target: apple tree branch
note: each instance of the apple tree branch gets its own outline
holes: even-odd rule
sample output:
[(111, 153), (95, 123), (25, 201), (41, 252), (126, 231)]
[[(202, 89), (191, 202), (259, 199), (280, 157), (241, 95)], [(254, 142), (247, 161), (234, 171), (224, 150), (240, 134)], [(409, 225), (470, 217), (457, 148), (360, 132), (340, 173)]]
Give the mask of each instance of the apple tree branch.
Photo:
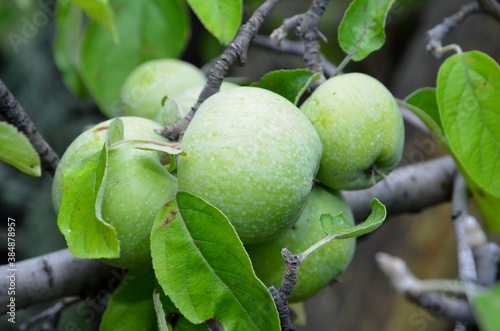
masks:
[(235, 38), (227, 47), (220, 57), (216, 61), (209, 74), (208, 79), (198, 99), (196, 104), (183, 119), (171, 126), (167, 126), (161, 129), (158, 133), (173, 141), (178, 141), (183, 132), (185, 131), (193, 117), (198, 107), (209, 97), (219, 91), (222, 82), (231, 66), (236, 63), (240, 65), (244, 65), (246, 61), (246, 55), (249, 45), (255, 36), (262, 24), (274, 8), (281, 0), (267, 0), (258, 8), (244, 25), (242, 25)]
[[(108, 290), (114, 289), (125, 276), (120, 269), (113, 269), (96, 260), (75, 258), (67, 249), (19, 262), (17, 266), (20, 271), (16, 280), (16, 306), (18, 310), (35, 304), (59, 298), (81, 294), (90, 289), (97, 289), (104, 284)], [(456, 166), (451, 157), (447, 156), (437, 159), (403, 167), (396, 169), (385, 179), (370, 189), (343, 193), (352, 209), (355, 217), (358, 221), (364, 221), (371, 211), (369, 206), (372, 198), (376, 197), (386, 205), (387, 210), (390, 215), (406, 212), (416, 212), (433, 205), (450, 200), (452, 183), (456, 170)], [(3, 276), (0, 280), (0, 314), (7, 313), (9, 279)], [(7, 274), (8, 265), (2, 265), (0, 269), (0, 274)]]
[(310, 70), (314, 72), (318, 72), (322, 74), (321, 78), (311, 83), (310, 89), (313, 90), (316, 88), (325, 80), (322, 63), (323, 59), (320, 52), (320, 46), (319, 39), (323, 37), (318, 28), (318, 25), (328, 5), (329, 0), (314, 0), (307, 12), (285, 19), (281, 27), (275, 30), (271, 36), (277, 46), (281, 45), (282, 41), (291, 30), (295, 28), (300, 39), (304, 45), (303, 59), (304, 59), (306, 69)]
[[(453, 296), (449, 293), (455, 292), (454, 295), (463, 295), (465, 290), (463, 285), (450, 280), (437, 280), (423, 281), (415, 277), (402, 259), (385, 253), (376, 253), (376, 259), (380, 268), (389, 278), (393, 286), (398, 292), (403, 294), (411, 301), (423, 308), (428, 310), (436, 316), (442, 317), (467, 324), (475, 325), (476, 321), (469, 303), (462, 296)], [(458, 288), (462, 285), (462, 289)]]
[(24, 109), (12, 94), (6, 86), (4, 82), (0, 78), (0, 118), (13, 125), (21, 132), (25, 134), (41, 158), (42, 167), (53, 177), (59, 161), (59, 156), (44, 139), (40, 134)]
[[(293, 55), (304, 57), (305, 49), (304, 43), (298, 41), (294, 41), (286, 39), (281, 39), (278, 45), (272, 38), (261, 35), (256, 35), (252, 43), (255, 46), (271, 50), (275, 52)], [(336, 66), (327, 59), (324, 55), (320, 54), (322, 66), (322, 70), (327, 77), (332, 76), (336, 71)]]
[(280, 320), (281, 328), (282, 331), (292, 331), (296, 329), (296, 327), (292, 320), (290, 310), (288, 304), (288, 300), (298, 280), (298, 270), (302, 261), (299, 255), (293, 254), (285, 248), (281, 251), (285, 265), (285, 269), (283, 279), (279, 289), (277, 289), (273, 286), (269, 287), (268, 289), (272, 296), (278, 311)]
[(396, 290), (407, 296), (409, 300), (428, 310), (436, 316), (447, 318), (456, 322), (455, 330), (465, 330), (467, 325), (476, 325), (477, 323), (467, 296), (479, 289), (492, 288), (496, 283), (499, 269), (500, 253), (500, 245), (488, 241), (486, 235), (477, 220), (468, 213), (469, 196), (465, 178), (457, 171), (452, 177), (452, 213), (451, 217), (456, 238), (458, 261), (458, 280), (419, 280), (411, 273), (403, 260), (384, 253), (377, 253), (376, 258), (379, 266), (388, 277)]
[(450, 16), (445, 18), (442, 23), (437, 25), (426, 33), (427, 44), (426, 45), (426, 50), (436, 57), (440, 57), (443, 52), (442, 40), (446, 35), (462, 23), (468, 17), (476, 13), (483, 13), (488, 15), (500, 22), (500, 3), (496, 0), (478, 0), (462, 6), (457, 12)]

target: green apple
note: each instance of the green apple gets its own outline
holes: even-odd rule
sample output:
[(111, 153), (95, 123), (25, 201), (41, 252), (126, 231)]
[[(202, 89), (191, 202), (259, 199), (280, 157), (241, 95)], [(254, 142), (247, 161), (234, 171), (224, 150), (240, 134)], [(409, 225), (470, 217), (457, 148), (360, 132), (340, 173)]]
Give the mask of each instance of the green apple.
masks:
[(391, 93), (377, 80), (367, 75), (360, 73), (350, 73), (331, 78), (319, 86), (303, 104), (301, 108), (313, 125), (320, 136), (323, 146), (323, 152), (321, 164), (317, 177), (320, 182), (332, 188), (339, 190), (354, 190), (367, 188), (384, 178), (399, 164), (402, 154), (404, 139), (404, 124), (397, 104)]
[[(201, 92), (206, 84), (198, 84), (187, 89), (180, 93), (166, 99), (156, 117), (155, 121), (165, 126), (174, 124), (185, 116), (196, 103)], [(221, 82), (220, 91), (232, 88), (239, 87), (239, 85), (229, 82)]]
[[(266, 286), (272, 286), (279, 288), (282, 280), (285, 264), (281, 255), (281, 249), (286, 248), (295, 255), (304, 251), (326, 236), (319, 221), (321, 214), (327, 214), (336, 215), (342, 211), (345, 220), (354, 226), (354, 219), (350, 208), (344, 199), (340, 192), (317, 185), (311, 193), (307, 203), (297, 222), (278, 237), (268, 242), (258, 245), (247, 245), (246, 249), (251, 259), (256, 274)], [(290, 302), (303, 301), (317, 293), (346, 269), (353, 257), (356, 243), (355, 238), (333, 240), (315, 251), (305, 259), (298, 271), (298, 280), (290, 298)]]
[(166, 96), (171, 97), (197, 84), (204, 84), (206, 78), (202, 71), (190, 63), (176, 59), (158, 59), (145, 62), (140, 65), (132, 71), (126, 79), (121, 90), (121, 98), (124, 105), (124, 112), (126, 116), (138, 116), (151, 119), (155, 119), (160, 108), (162, 99)]
[[(149, 237), (155, 216), (159, 209), (174, 196), (177, 189), (177, 179), (160, 163), (159, 154), (155, 152), (136, 149), (138, 142), (128, 142), (109, 149), (108, 160), (107, 179), (102, 204), (102, 214), (104, 221), (110, 224), (115, 228), (120, 245), (120, 257), (116, 259), (103, 259), (103, 262), (113, 266), (128, 269), (141, 268), (151, 264)], [(108, 120), (93, 127), (80, 134), (70, 145), (62, 157), (55, 174), (52, 189), (52, 198), (55, 210), (59, 210), (63, 194), (63, 174), (66, 169), (77, 162), (102, 150), (105, 139), (106, 129), (112, 120)], [(166, 141), (163, 137), (155, 133), (153, 129), (161, 127), (156, 123), (147, 119), (136, 117), (121, 117), (124, 125), (124, 139), (136, 138)]]
[(256, 87), (240, 87), (222, 91), (210, 97), (200, 106), (185, 133), (181, 143), (181, 148), (188, 155), (179, 157), (177, 173), (180, 189), (189, 191), (203, 198), (220, 209), (229, 219), (244, 243), (257, 243), (267, 241), (295, 222), (311, 189), (313, 180), (318, 168), (321, 155), (321, 142), (313, 127), (302, 112), (290, 102), (276, 93)]

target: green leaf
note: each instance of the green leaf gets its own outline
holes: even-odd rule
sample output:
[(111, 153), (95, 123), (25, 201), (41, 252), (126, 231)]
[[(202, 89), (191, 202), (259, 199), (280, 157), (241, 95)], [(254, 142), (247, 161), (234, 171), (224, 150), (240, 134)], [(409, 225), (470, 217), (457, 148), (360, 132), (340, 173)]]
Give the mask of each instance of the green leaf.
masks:
[(241, 24), (243, 9), (243, 5), (242, 0), (187, 0), (188, 3), (207, 30), (219, 40), (223, 44), (227, 44), (232, 41), (238, 30)]
[(488, 291), (480, 293), (475, 295), (472, 301), (473, 309), (479, 326), (482, 331), (497, 331), (500, 324), (500, 314), (497, 313), (500, 311), (500, 284), (497, 284), (495, 287)]
[(96, 172), (95, 190), (98, 192), (95, 203), (96, 216), (100, 221), (105, 222), (102, 213), (102, 202), (104, 198), (105, 186), (101, 184), (106, 183), (107, 179), (108, 161), (109, 153), (109, 149), (112, 144), (123, 139), (124, 137), (124, 130), (123, 121), (119, 118), (115, 118), (109, 125), (106, 131), (105, 141), (100, 157)]
[(112, 226), (101, 220), (96, 217), (96, 198), (99, 188), (95, 184), (103, 181), (97, 174), (102, 152), (97, 152), (91, 156), (82, 160), (70, 167), (64, 172), (63, 179), (64, 192), (57, 222), (60, 230), (66, 239), (68, 247), (74, 256), (81, 258), (114, 258), (119, 257), (119, 243), (116, 237), (116, 231)]
[(114, 292), (110, 300), (100, 325), (100, 331), (113, 331), (118, 329), (125, 330), (157, 330), (157, 321), (154, 301), (153, 300), (153, 294), (155, 283), (154, 273), (152, 269), (143, 269), (141, 270), (134, 270), (128, 271), (126, 276)]
[(110, 0), (115, 10), (115, 25), (121, 41), (118, 45), (114, 43), (111, 36), (98, 23), (91, 21), (86, 31), (82, 45), (81, 54), (81, 67), (84, 80), (88, 88), (95, 99), (102, 112), (109, 117), (116, 117), (121, 113), (120, 93), (121, 87), (129, 73), (141, 63), (153, 59), (175, 57), (179, 56), (183, 50), (189, 38), (189, 18), (184, 0), (172, 0), (168, 1), (160, 0), (140, 1), (118, 0)]
[(89, 93), (83, 81), (79, 71), (80, 57), (80, 48), (85, 24), (83, 12), (79, 7), (69, 2), (58, 2), (55, 14), (55, 19), (56, 29), (53, 46), (54, 61), (62, 75), (63, 82), (75, 95), (82, 97), (87, 97)]
[(448, 139), (444, 133), (439, 112), (438, 103), (437, 105), (436, 89), (432, 88), (423, 88), (418, 90), (417, 90), (408, 96), (405, 100), (406, 104), (403, 105), (417, 115), (431, 131), (435, 137), (439, 139), (443, 145), (449, 149)]
[(372, 52), (381, 48), (385, 41), (386, 36), (384, 31), (386, 16), (395, 0), (354, 0), (347, 10), (339, 27), (338, 37), (341, 48), (355, 61), (359, 61), (365, 58)]
[(324, 231), (329, 234), (336, 233), (349, 229), (352, 226), (344, 219), (342, 211), (338, 214), (333, 216), (330, 214), (323, 214), (320, 216), (320, 220), (321, 226), (323, 230)]
[(315, 73), (311, 71), (303, 69), (297, 69), (295, 70), (278, 70), (270, 72), (263, 76), (259, 82), (255, 82), (249, 85), (252, 86), (262, 88), (272, 91), (284, 97), (296, 105), (298, 104), (300, 98), (307, 89), (311, 82), (320, 78), (320, 73)]
[(40, 159), (38, 154), (27, 137), (22, 133), (18, 131), (16, 127), (6, 122), (0, 122), (0, 160), (13, 166), (28, 175), (32, 176), (41, 177), (41, 172)]
[(280, 330), (280, 325), (274, 302), (266, 288), (256, 277), (249, 258), (234, 229), (227, 219), (218, 209), (188, 192), (180, 191), (173, 200), (166, 204), (157, 215), (151, 236), (151, 245), (153, 264), (157, 278), (164, 291), (180, 311), (190, 322), (197, 324), (209, 321), (217, 321), (227, 330)]
[(337, 232), (331, 233), (335, 239), (344, 239), (356, 237), (372, 232), (382, 225), (387, 215), (385, 206), (377, 199), (373, 199), (370, 204), (372, 211), (366, 221), (354, 227)]
[(124, 139), (124, 127), (123, 122), (120, 118), (116, 118), (110, 123), (106, 132), (106, 138), (105, 142), (107, 147), (109, 147), (113, 144)]
[(182, 119), (178, 104), (174, 99), (165, 96), (162, 100), (162, 105), (154, 121), (164, 126), (172, 125)]
[(466, 172), (484, 191), (496, 197), (500, 197), (500, 134), (500, 66), (486, 54), (476, 51), (453, 55), (443, 63), (438, 73), (437, 86), (437, 97), (442, 125), (453, 154)]
[(119, 37), (114, 24), (114, 14), (113, 10), (110, 5), (108, 0), (70, 0), (74, 3), (83, 9), (87, 15), (96, 21), (104, 27), (112, 36), (116, 44), (119, 42)]

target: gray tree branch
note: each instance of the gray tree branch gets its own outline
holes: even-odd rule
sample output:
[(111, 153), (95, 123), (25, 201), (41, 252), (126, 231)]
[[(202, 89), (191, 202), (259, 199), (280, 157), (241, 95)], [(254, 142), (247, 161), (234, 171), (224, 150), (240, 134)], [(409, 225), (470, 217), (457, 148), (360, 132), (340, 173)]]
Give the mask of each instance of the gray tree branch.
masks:
[(173, 125), (162, 128), (158, 133), (173, 141), (178, 141), (183, 132), (185, 131), (195, 114), (198, 107), (209, 97), (219, 91), (222, 81), (225, 77), (229, 68), (236, 62), (241, 65), (245, 64), (247, 50), (249, 45), (255, 36), (262, 24), (274, 8), (281, 0), (267, 0), (258, 8), (244, 25), (242, 25), (234, 40), (230, 43), (222, 54), (217, 60), (211, 70), (206, 83), (200, 95), (196, 104), (183, 119)]
[[(270, 38), (262, 35), (256, 35), (251, 45), (253, 45), (280, 53), (289, 54), (304, 57), (305, 49), (304, 43), (298, 41), (294, 41), (286, 39), (281, 40), (278, 46), (275, 41)], [(324, 55), (320, 54), (323, 71), (326, 76), (330, 76), (334, 74), (336, 70), (336, 66), (327, 59)]]
[(292, 320), (290, 310), (288, 304), (288, 300), (298, 280), (298, 271), (302, 261), (299, 255), (293, 254), (285, 248), (283, 248), (281, 253), (285, 264), (285, 269), (282, 281), (278, 290), (273, 286), (269, 287), (268, 289), (272, 296), (278, 311), (280, 320), (281, 328), (282, 331), (292, 331), (296, 329), (296, 327)]
[(500, 22), (500, 2), (497, 1), (499, 0), (477, 0), (477, 1), (482, 8), (484, 12), (485, 12)]
[(463, 22), (468, 17), (473, 14), (482, 12), (490, 15), (500, 21), (500, 4), (494, 2), (497, 0), (479, 0), (463, 6), (454, 14), (444, 19), (443, 22), (437, 25), (426, 33), (427, 42), (426, 49), (436, 57), (440, 57), (442, 54), (442, 41), (445, 36)]
[(459, 272), (459, 279), (463, 281), (476, 282), (477, 280), (477, 273), (473, 253), (468, 241), (466, 226), (467, 218), (469, 217), (468, 208), (468, 189), (464, 177), (459, 173), (457, 173), (453, 182), (452, 209), (452, 218), (456, 241), (458, 258)]
[[(95, 260), (75, 258), (68, 250), (62, 250), (42, 256), (23, 261), (16, 264), (15, 299), (17, 309), (22, 309), (35, 304), (59, 298), (82, 294), (87, 289), (96, 289), (105, 284), (107, 290), (111, 292), (125, 275), (121, 270), (113, 269)], [(451, 157), (447, 156), (438, 159), (399, 168), (393, 171), (386, 179), (370, 189), (358, 191), (343, 192), (353, 211), (357, 221), (365, 220), (371, 211), (369, 205), (372, 198), (376, 197), (386, 205), (389, 215), (393, 215), (405, 212), (416, 212), (428, 207), (450, 200), (451, 194), (452, 182), (456, 167)], [(9, 299), (8, 290), (11, 282), (5, 275), (9, 275), (8, 266), (3, 264), (0, 268), (0, 314), (7, 314)]]
[(320, 52), (320, 45), (319, 40), (322, 35), (319, 31), (318, 26), (322, 16), (324, 13), (329, 2), (329, 0), (314, 0), (307, 12), (285, 19), (282, 25), (272, 33), (271, 38), (274, 42), (275, 45), (279, 47), (286, 36), (291, 30), (295, 28), (300, 39), (304, 46), (302, 53), (306, 68), (312, 71), (321, 73), (321, 78), (311, 83), (309, 88), (313, 90), (319, 86), (325, 79), (322, 62), (323, 58)]
[(446, 156), (424, 162), (398, 168), (389, 175), (385, 180), (381, 181), (371, 188), (365, 190), (355, 191), (344, 191), (343, 195), (349, 203), (352, 209), (357, 222), (361, 222), (365, 220), (371, 212), (370, 203), (373, 198), (379, 199), (387, 208), (388, 215), (393, 215), (408, 212), (417, 212), (429, 206), (435, 205), (442, 202), (450, 201), (452, 185), (452, 178), (457, 170), (456, 165), (450, 156)]
[(70, 296), (85, 296), (89, 290), (95, 290), (105, 284), (111, 293), (125, 276), (125, 271), (113, 269), (97, 260), (76, 258), (66, 249), (16, 263), (14, 270), (7, 265), (0, 266), (1, 277), (0, 282), (0, 314), (5, 314), (11, 309), (7, 306), (10, 302), (9, 288), (15, 291), (15, 309), (19, 310), (39, 303)]
[[(403, 294), (411, 301), (419, 306), (428, 310), (436, 316), (443, 317), (461, 323), (475, 325), (476, 321), (470, 306), (466, 299), (462, 297), (449, 295), (447, 292), (458, 292), (456, 281), (448, 280), (437, 280), (423, 281), (415, 277), (411, 272), (403, 260), (385, 253), (377, 253), (376, 256), (377, 263), (382, 270), (390, 279), (393, 286), (398, 292)], [(462, 294), (466, 291), (463, 283), (459, 283), (462, 287)]]
[(2, 80), (0, 78), (0, 116), (9, 123), (17, 127), (20, 132), (24, 133), (40, 156), (42, 167), (53, 177), (59, 161), (58, 155), (44, 139), (38, 131), (26, 112), (23, 108), (10, 92)]
[(318, 86), (325, 80), (322, 69), (319, 37), (320, 39), (320, 33), (318, 29), (318, 25), (323, 14), (330, 0), (314, 0), (310, 8), (303, 16), (298, 29), (298, 34), (300, 38), (304, 43), (305, 47), (304, 58), (306, 68), (314, 72), (318, 72), (322, 73), (322, 78), (311, 83), (310, 89), (314, 90)]

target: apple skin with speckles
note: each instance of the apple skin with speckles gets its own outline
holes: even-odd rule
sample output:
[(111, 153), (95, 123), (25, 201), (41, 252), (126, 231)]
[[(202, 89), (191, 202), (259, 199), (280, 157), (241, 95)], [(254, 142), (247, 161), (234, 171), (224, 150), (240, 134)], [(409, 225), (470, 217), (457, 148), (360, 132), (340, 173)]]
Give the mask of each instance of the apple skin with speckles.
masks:
[(190, 63), (177, 59), (169, 58), (148, 61), (141, 64), (130, 73), (126, 79), (121, 89), (121, 99), (124, 105), (124, 114), (127, 116), (138, 116), (154, 120), (162, 106), (161, 101), (166, 96), (170, 98), (198, 84), (204, 84), (207, 78), (200, 69)]
[[(171, 125), (182, 119), (191, 109), (196, 103), (200, 94), (206, 84), (197, 84), (173, 96), (170, 99), (176, 106), (169, 105), (167, 99), (160, 109), (155, 119), (155, 121), (165, 126)], [(232, 88), (239, 87), (237, 84), (229, 82), (221, 82), (220, 91)]]
[(402, 155), (404, 140), (404, 124), (396, 101), (388, 89), (377, 80), (370, 76), (360, 73), (349, 73), (331, 78), (319, 86), (303, 104), (299, 107), (309, 119), (320, 136), (323, 146), (323, 155), (317, 178), (321, 183), (337, 190), (356, 190), (370, 187), (387, 176), (399, 163)]
[[(297, 222), (278, 237), (260, 245), (249, 245), (245, 247), (251, 259), (256, 274), (266, 286), (272, 286), (279, 288), (282, 280), (285, 266), (281, 253), (282, 248), (286, 248), (293, 254), (301, 253), (326, 236), (319, 221), (321, 214), (327, 214), (336, 215), (341, 212), (348, 223), (354, 226), (354, 219), (350, 208), (344, 199), (340, 192), (317, 185), (311, 193), (307, 203)], [(321, 247), (308, 256), (301, 265), (298, 272), (298, 281), (288, 301), (293, 302), (303, 301), (316, 294), (347, 268), (353, 257), (355, 250), (356, 242), (355, 238), (334, 240)]]
[[(120, 245), (120, 257), (115, 259), (100, 259), (105, 263), (117, 267), (127, 269), (135, 269), (149, 266), (151, 262), (149, 237), (156, 213), (167, 202), (174, 197), (177, 187), (177, 179), (160, 162), (158, 153), (133, 148), (141, 143), (132, 142), (119, 145), (109, 150), (107, 179), (102, 204), (102, 214), (104, 221), (110, 224), (115, 228)], [(70, 145), (62, 157), (55, 174), (52, 189), (52, 198), (55, 210), (58, 211), (62, 200), (63, 190), (62, 176), (66, 169), (77, 162), (102, 150), (108, 126), (112, 120), (108, 120), (88, 129), (78, 136)], [(168, 141), (153, 131), (156, 128), (161, 128), (158, 124), (148, 119), (136, 117), (120, 117), (124, 125), (124, 139), (136, 138)]]
[(256, 87), (237, 87), (217, 93), (206, 100), (199, 108), (182, 139), (181, 148), (187, 156), (179, 156), (177, 174), (179, 181), (179, 189), (192, 192), (219, 208), (228, 218), (234, 227), (243, 243), (258, 243), (266, 241), (277, 235), (296, 221), (311, 190), (313, 180), (318, 168), (322, 149), (318, 135), (303, 113), (293, 104), (276, 93)]

